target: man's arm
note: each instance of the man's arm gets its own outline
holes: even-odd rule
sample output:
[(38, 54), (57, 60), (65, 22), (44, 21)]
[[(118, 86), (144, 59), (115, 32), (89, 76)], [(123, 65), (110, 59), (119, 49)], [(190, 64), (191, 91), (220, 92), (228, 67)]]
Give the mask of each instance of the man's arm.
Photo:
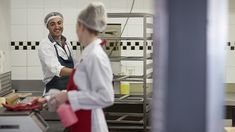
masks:
[(60, 72), (60, 76), (68, 76), (72, 73), (73, 69), (74, 68), (63, 67)]

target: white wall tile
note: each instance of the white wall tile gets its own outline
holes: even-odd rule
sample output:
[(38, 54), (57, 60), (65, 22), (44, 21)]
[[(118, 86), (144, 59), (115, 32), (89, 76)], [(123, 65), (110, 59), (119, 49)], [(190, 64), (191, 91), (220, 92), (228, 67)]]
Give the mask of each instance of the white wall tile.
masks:
[(64, 24), (70, 24), (75, 25), (76, 23), (77, 18), (80, 11), (78, 10), (80, 9), (64, 9), (60, 12), (63, 14), (64, 18)]
[(30, 41), (39, 41), (43, 39), (44, 38), (43, 31), (44, 27), (45, 29), (44, 25), (28, 25), (27, 35), (28, 33), (27, 38), (27, 40)]
[(226, 67), (226, 81), (225, 79), (226, 83), (235, 83), (235, 67)]
[(77, 41), (78, 39), (76, 34), (76, 30), (75, 27), (77, 26), (73, 25), (64, 25), (64, 30), (63, 35), (64, 33), (65, 37), (67, 37), (69, 41)]
[(122, 27), (121, 32), (123, 32), (121, 36), (124, 37), (128, 37), (129, 35), (129, 27), (127, 25), (124, 30), (123, 28), (124, 28), (123, 24)]
[(27, 9), (11, 9), (11, 24), (27, 24)]
[(78, 61), (79, 58), (81, 54), (80, 51), (80, 49), (76, 49), (78, 50), (73, 50), (72, 52), (74, 55), (77, 61)]
[(49, 31), (44, 25), (43, 32), (43, 38), (47, 36), (48, 36), (49, 32)]
[(43, 74), (42, 69), (39, 65), (38, 67), (27, 67), (27, 74), (28, 72), (27, 76), (27, 80), (42, 80), (43, 78)]
[[(44, 17), (49, 13), (53, 11), (57, 11), (63, 14), (65, 19), (64, 24), (64, 35), (71, 41), (77, 41), (77, 37), (75, 31), (77, 15), (79, 14), (80, 10), (85, 8), (90, 2), (95, 1), (100, 1), (104, 3), (109, 12), (129, 12), (132, 4), (132, 0), (118, 0), (120, 1), (112, 0), (11, 0), (11, 6), (12, 10), (11, 15), (12, 20), (11, 37), (11, 41), (30, 41), (28, 40), (36, 41), (40, 40), (48, 35), (48, 30), (44, 27), (43, 22)], [(34, 79), (42, 79), (42, 73), (40, 65), (40, 62), (38, 58), (37, 51), (33, 51), (28, 51), (11, 51), (16, 53), (11, 53), (13, 60), (13, 66), (15, 75), (15, 78)], [(131, 36), (139, 37), (142, 36), (142, 19), (135, 19), (131, 18), (129, 21), (123, 34), (124, 37)], [(152, 0), (147, 0), (148, 2), (141, 0), (136, 0), (133, 12), (150, 12), (152, 4)], [(139, 64), (131, 65), (125, 63), (124, 68), (121, 69), (129, 74), (138, 74), (142, 73), (142, 66), (136, 66)], [(114, 19), (108, 18), (108, 23), (122, 23), (122, 29), (127, 18), (116, 18)], [(125, 51), (126, 55), (131, 55), (128, 53), (133, 53), (133, 56), (137, 54), (142, 51), (133, 51), (131, 52)], [(20, 66), (27, 66), (29, 67), (17, 67)], [(18, 72), (23, 69), (22, 73)], [(123, 51), (121, 55), (124, 55)], [(22, 60), (17, 63), (20, 59)], [(22, 52), (21, 54), (18, 52)]]
[(87, 5), (93, 1), (94, 0), (79, 0), (78, 5), (78, 9), (80, 10), (84, 9)]
[(109, 3), (110, 5), (109, 4), (110, 8), (109, 12), (129, 12), (130, 5), (128, 5), (127, 0), (114, 0)]
[(10, 1), (6, 0), (1, 0), (0, 3), (0, 37), (0, 48), (1, 52), (0, 63), (0, 72), (6, 72), (10, 71), (10, 61), (11, 63), (10, 56), (10, 45), (9, 47), (10, 39), (10, 25), (11, 27), (10, 19), (11, 15), (10, 10)]
[(35, 24), (43, 25), (44, 23), (44, 16), (45, 18), (44, 13), (44, 9), (28, 9), (28, 15), (27, 19), (28, 21), (28, 25)]
[(230, 12), (229, 15), (229, 23), (230, 25), (234, 25), (235, 23), (235, 12)]
[(27, 6), (27, 0), (10, 0), (11, 2), (11, 8), (14, 9), (18, 8), (25, 9)]
[(143, 18), (141, 17), (137, 18), (129, 18), (128, 23), (129, 24), (142, 25), (143, 27)]
[(234, 50), (227, 50), (226, 53), (226, 67), (231, 66), (235, 66), (235, 60), (234, 62), (235, 58), (235, 54)]
[[(136, 0), (134, 4), (134, 6), (132, 12), (145, 12), (144, 5), (145, 1), (143, 0)], [(127, 6), (128, 10), (127, 8), (128, 12), (129, 12), (131, 8), (132, 2), (132, 0), (128, 0), (127, 2), (128, 8)]]
[(229, 41), (235, 41), (235, 25), (229, 25), (228, 30), (229, 28), (229, 34), (228, 32), (229, 39), (228, 37)]
[(152, 0), (144, 0), (144, 6), (145, 12), (150, 13), (154, 13), (154, 1)]
[(38, 55), (38, 51), (36, 50), (31, 50), (27, 51), (27, 65), (28, 67), (35, 66), (41, 66), (41, 65)]
[(111, 64), (112, 70), (115, 75), (117, 75), (121, 74), (121, 63), (119, 62), (111, 62)]
[(107, 0), (96, 0), (101, 2), (105, 5), (106, 9), (112, 8), (110, 6), (110, 3), (113, 1)]
[(11, 68), (12, 70), (12, 80), (26, 80), (27, 78), (27, 72), (26, 67), (13, 67)]
[(27, 60), (26, 62), (27, 57), (26, 56), (27, 52), (24, 50), (11, 50), (11, 64), (13, 67), (16, 66), (25, 66), (26, 68)]
[(143, 73), (143, 61), (122, 61), (122, 73), (123, 71), (125, 75), (142, 75)]
[(61, 3), (62, 8), (71, 8), (69, 9), (74, 8), (78, 8), (78, 4), (81, 2), (78, 0), (62, 0)]
[(135, 67), (135, 74), (138, 75), (143, 75), (143, 66), (142, 65), (138, 65), (136, 66)]
[(11, 28), (11, 41), (26, 41), (27, 39), (27, 26), (25, 25), (12, 25)]
[(29, 0), (27, 1), (28, 5), (28, 8), (34, 9), (37, 8), (44, 8), (44, 1), (42, 0)]
[(44, 4), (45, 2), (44, 7), (47, 8), (61, 8), (61, 0), (44, 0)]
[(143, 25), (133, 24), (129, 24), (127, 25), (128, 29), (128, 36), (131, 37), (143, 37)]

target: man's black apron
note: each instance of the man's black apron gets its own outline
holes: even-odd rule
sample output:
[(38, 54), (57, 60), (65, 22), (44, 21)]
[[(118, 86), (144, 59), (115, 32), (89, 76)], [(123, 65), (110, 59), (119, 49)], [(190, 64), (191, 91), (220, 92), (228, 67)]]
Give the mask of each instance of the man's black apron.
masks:
[[(51, 81), (46, 84), (46, 92), (47, 92), (51, 89), (67, 90), (66, 89), (66, 87), (69, 80), (69, 76), (65, 76), (57, 77), (59, 76), (54, 76)], [(68, 59), (68, 60), (63, 59), (63, 58), (58, 55), (58, 51), (56, 47), (56, 45), (59, 45), (60, 47), (59, 43), (55, 44), (54, 46), (58, 60), (62, 66), (64, 66), (70, 68), (74, 68), (74, 64), (71, 54), (70, 50), (68, 48), (70, 56), (69, 54)], [(48, 37), (51, 42), (57, 42), (49, 35)], [(66, 40), (64, 36), (61, 37), (64, 37), (65, 41), (65, 45), (67, 45)]]

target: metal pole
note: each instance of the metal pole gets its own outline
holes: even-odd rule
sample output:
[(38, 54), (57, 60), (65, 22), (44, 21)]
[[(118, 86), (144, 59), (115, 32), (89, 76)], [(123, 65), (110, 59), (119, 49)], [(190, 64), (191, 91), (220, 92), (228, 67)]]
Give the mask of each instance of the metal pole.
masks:
[(144, 56), (143, 61), (143, 90), (144, 94), (143, 97), (144, 95), (143, 108), (143, 120), (144, 132), (147, 132), (147, 115), (146, 111), (147, 97), (146, 98), (147, 94), (146, 92), (147, 88), (146, 82), (147, 80), (147, 70), (146, 66), (147, 62), (147, 47), (146, 32), (147, 34), (146, 30), (147, 30), (146, 24), (147, 20), (146, 21), (146, 16), (144, 16), (143, 21), (143, 35), (144, 39), (143, 43), (144, 41), (143, 46), (143, 58)]

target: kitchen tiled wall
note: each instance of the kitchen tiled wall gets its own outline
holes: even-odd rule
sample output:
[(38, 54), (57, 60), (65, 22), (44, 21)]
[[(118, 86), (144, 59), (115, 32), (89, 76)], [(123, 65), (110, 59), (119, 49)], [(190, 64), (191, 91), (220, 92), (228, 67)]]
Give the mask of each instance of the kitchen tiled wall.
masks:
[[(42, 80), (42, 72), (40, 62), (37, 53), (38, 42), (42, 39), (47, 36), (48, 32), (43, 23), (44, 16), (52, 11), (57, 11), (61, 12), (64, 16), (64, 30), (63, 34), (72, 42), (74, 51), (78, 57), (80, 53), (80, 47), (76, 46), (77, 41), (77, 37), (75, 31), (75, 25), (78, 13), (89, 3), (92, 1), (99, 1), (103, 2), (106, 6), (108, 12), (129, 12), (133, 0), (11, 0), (11, 58), (12, 62), (11, 66), (12, 70), (12, 80)], [(135, 18), (131, 18), (128, 23), (123, 33), (123, 36), (128, 37), (128, 36), (137, 37), (143, 36), (142, 19)], [(142, 49), (143, 42), (139, 42), (137, 46), (135, 41), (127, 41), (132, 44), (127, 46), (127, 42), (123, 42), (122, 51), (121, 55), (131, 55), (136, 56), (142, 55), (143, 50)], [(152, 4), (154, 0), (136, 0), (134, 5), (133, 12), (139, 12), (152, 13), (153, 11)], [(142, 69), (142, 62), (121, 62), (125, 72), (130, 72), (127, 74), (140, 74), (138, 69)], [(122, 23), (122, 29), (126, 19), (113, 18), (108, 20), (109, 23)], [(148, 42), (149, 47), (149, 51), (152, 51), (152, 42)], [(142, 74), (142, 70), (140, 71)]]
[(225, 77), (225, 82), (228, 83), (235, 83), (235, 2), (234, 0), (230, 0), (229, 3), (229, 16), (228, 34), (228, 38), (229, 42), (227, 43), (226, 50), (226, 65), (225, 70), (226, 68)]
[(11, 60), (9, 59), (10, 57), (10, 50), (9, 46), (10, 40), (10, 30), (9, 30), (11, 25), (10, 24), (10, 1), (6, 0), (0, 0), (0, 33), (0, 66), (0, 74), (7, 72), (9, 72), (11, 69), (11, 64), (10, 66)]

